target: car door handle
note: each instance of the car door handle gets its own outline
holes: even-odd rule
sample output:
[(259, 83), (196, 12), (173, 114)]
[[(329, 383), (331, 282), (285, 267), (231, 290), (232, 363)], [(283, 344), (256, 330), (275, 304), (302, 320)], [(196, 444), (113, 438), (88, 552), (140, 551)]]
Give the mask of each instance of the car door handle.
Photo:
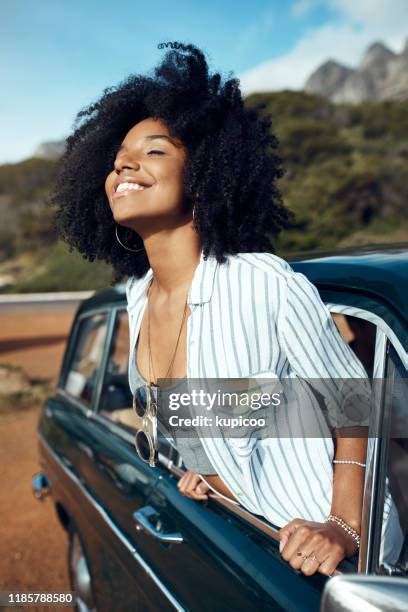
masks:
[(136, 524), (136, 530), (140, 531), (144, 530), (148, 534), (162, 542), (179, 543), (183, 542), (183, 537), (180, 532), (170, 533), (163, 533), (151, 523), (151, 518), (159, 514), (152, 506), (148, 505), (133, 513), (133, 517)]

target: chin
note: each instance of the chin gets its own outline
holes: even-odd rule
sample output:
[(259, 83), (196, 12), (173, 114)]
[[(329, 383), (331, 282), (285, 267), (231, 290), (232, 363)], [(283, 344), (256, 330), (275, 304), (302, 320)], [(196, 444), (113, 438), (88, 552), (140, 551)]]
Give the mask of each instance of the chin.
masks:
[(133, 207), (124, 206), (119, 203), (115, 203), (112, 208), (112, 212), (114, 220), (118, 223), (124, 225), (131, 224), (133, 219), (137, 218), (137, 215), (135, 215), (135, 211)]

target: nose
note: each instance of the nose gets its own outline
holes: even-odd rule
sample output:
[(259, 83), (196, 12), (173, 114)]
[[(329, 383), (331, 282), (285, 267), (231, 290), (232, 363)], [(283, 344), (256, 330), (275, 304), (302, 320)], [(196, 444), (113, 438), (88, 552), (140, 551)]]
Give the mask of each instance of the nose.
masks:
[(129, 169), (136, 170), (140, 168), (140, 164), (134, 159), (130, 159), (129, 156), (123, 153), (117, 156), (114, 162), (114, 167), (117, 173), (119, 173), (125, 169)]

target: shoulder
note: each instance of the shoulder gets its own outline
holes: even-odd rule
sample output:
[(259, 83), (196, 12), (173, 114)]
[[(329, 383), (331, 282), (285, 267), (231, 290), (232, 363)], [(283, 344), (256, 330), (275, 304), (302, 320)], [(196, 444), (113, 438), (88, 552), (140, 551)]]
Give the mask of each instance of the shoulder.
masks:
[(229, 265), (229, 269), (233, 270), (238, 267), (241, 269), (244, 274), (250, 274), (259, 277), (263, 277), (266, 275), (272, 276), (284, 279), (289, 275), (294, 274), (294, 271), (288, 262), (284, 259), (272, 253), (266, 252), (251, 252), (247, 253), (240, 253), (228, 256)]
[(221, 265), (219, 271), (221, 283), (219, 285), (220, 289), (226, 286), (233, 302), (239, 301), (243, 310), (247, 307), (247, 312), (263, 312), (266, 307), (272, 310), (275, 317), (277, 317), (287, 299), (287, 280), (289, 276), (296, 273), (284, 258), (269, 252), (246, 252), (227, 256), (228, 262), (223, 271)]
[(254, 252), (252, 253), (240, 253), (228, 256), (230, 273), (236, 274), (237, 268), (240, 269), (240, 277), (248, 288), (253, 290), (258, 288), (260, 293), (268, 291), (274, 294), (279, 292), (279, 302), (282, 304), (294, 303), (300, 299), (308, 299), (315, 303), (321, 301), (320, 295), (318, 289), (308, 278), (305, 274), (294, 270), (287, 260), (270, 252)]

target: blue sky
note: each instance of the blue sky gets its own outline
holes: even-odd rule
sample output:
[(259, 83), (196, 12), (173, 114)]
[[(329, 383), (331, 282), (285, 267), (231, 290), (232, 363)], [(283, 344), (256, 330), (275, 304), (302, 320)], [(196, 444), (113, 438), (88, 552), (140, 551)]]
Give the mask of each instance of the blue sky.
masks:
[(204, 50), (212, 68), (239, 77), (244, 95), (252, 91), (301, 88), (305, 80), (318, 65), (330, 57), (351, 65), (357, 64), (365, 48), (374, 40), (381, 40), (399, 53), (408, 32), (408, 0), (394, 0), (391, 15), (388, 0), (255, 0), (251, 2), (236, 0), (179, 1), (171, 3), (159, 0), (153, 2), (90, 0), (0, 0), (2, 19), (0, 25), (0, 74), (2, 89), (0, 104), (0, 163), (17, 161), (30, 156), (40, 142), (63, 139), (71, 130), (74, 118), (79, 109), (99, 97), (105, 87), (116, 84), (129, 74), (148, 71), (158, 63), (164, 52), (157, 49), (157, 43), (169, 40), (192, 42)]

